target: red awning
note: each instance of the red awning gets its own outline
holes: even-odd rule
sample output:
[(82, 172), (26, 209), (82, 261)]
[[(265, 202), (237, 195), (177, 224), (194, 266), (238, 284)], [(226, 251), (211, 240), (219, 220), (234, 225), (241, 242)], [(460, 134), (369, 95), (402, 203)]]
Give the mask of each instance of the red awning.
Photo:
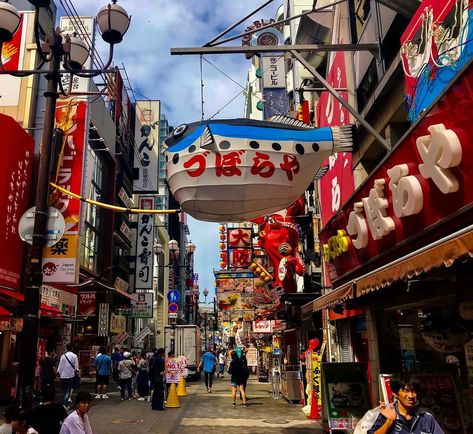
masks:
[(1, 306), (0, 307), (0, 320), (8, 320), (10, 319), (12, 315), (8, 310)]
[[(41, 303), (40, 307), (41, 309), (41, 316), (53, 317), (54, 318), (62, 318), (62, 312), (57, 309)], [(8, 296), (20, 302), (24, 302), (24, 295), (16, 291), (13, 291), (2, 288), (0, 288), (0, 294)]]

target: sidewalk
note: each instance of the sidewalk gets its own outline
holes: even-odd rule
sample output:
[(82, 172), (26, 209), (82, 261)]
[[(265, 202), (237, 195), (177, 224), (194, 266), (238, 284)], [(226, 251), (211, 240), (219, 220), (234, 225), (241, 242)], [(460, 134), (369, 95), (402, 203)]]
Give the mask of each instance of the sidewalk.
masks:
[(189, 383), (187, 390), (189, 396), (180, 398), (181, 408), (169, 408), (164, 411), (152, 411), (149, 402), (139, 401), (120, 401), (119, 392), (115, 385), (110, 385), (109, 399), (94, 399), (93, 406), (89, 413), (94, 434), (166, 433), (173, 434), (195, 434), (212, 432), (229, 434), (284, 433), (282, 434), (322, 433), (320, 423), (306, 419), (298, 404), (292, 404), (283, 399), (274, 400), (270, 392), (270, 384), (260, 383), (250, 379), (248, 386), (249, 401), (244, 407), (238, 399), (236, 408), (232, 406), (229, 377), (222, 379), (215, 379), (212, 394), (207, 393), (203, 383)]

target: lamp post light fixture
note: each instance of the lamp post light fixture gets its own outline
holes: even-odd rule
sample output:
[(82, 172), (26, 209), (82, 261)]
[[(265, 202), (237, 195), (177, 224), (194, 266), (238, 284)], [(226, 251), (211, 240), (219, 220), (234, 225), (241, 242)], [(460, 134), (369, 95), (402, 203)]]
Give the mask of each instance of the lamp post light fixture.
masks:
[[(0, 74), (6, 74), (18, 77), (23, 77), (35, 74), (44, 74), (47, 81), (47, 88), (45, 92), (44, 121), (39, 159), (39, 166), (36, 184), (35, 210), (33, 237), (29, 265), (30, 270), (24, 296), (23, 330), (19, 340), (21, 355), (18, 373), (17, 401), (22, 409), (31, 409), (39, 329), (39, 314), (40, 292), (43, 281), (42, 265), (43, 251), (47, 237), (48, 204), (52, 145), (55, 121), (56, 102), (60, 95), (69, 96), (71, 89), (65, 90), (60, 80), (63, 74), (69, 74), (71, 84), (73, 75), (89, 78), (105, 73), (112, 62), (114, 45), (122, 40), (128, 28), (130, 20), (125, 10), (113, 0), (113, 4), (106, 6), (100, 10), (97, 21), (102, 37), (109, 45), (109, 57), (105, 66), (100, 69), (83, 70), (83, 66), (89, 57), (89, 46), (75, 35), (63, 35), (59, 29), (53, 29), (46, 35), (44, 43), (40, 41), (39, 15), (41, 8), (48, 8), (52, 0), (28, 0), (35, 8), (34, 30), (36, 47), (40, 61), (34, 70), (7, 71), (0, 58)], [(11, 41), (20, 24), (21, 17), (15, 7), (6, 1), (0, 3), (0, 53), (4, 43)], [(49, 69), (41, 69), (45, 63), (49, 63)]]

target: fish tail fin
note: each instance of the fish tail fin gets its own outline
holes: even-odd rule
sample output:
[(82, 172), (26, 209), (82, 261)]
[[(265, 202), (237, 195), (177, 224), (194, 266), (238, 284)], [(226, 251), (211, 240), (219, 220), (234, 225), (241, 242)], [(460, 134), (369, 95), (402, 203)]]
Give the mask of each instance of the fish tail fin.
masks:
[(342, 125), (344, 126), (331, 127), (332, 132), (333, 136), (333, 153), (342, 152), (352, 152), (354, 148), (354, 142), (353, 138), (354, 136), (353, 125)]

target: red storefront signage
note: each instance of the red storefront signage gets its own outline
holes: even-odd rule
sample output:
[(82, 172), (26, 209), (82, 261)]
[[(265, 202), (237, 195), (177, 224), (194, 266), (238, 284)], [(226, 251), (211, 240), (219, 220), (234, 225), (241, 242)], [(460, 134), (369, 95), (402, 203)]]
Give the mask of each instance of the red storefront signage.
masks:
[(473, 191), (469, 174), (473, 160), (473, 138), (471, 134), (471, 115), (473, 108), (473, 68), (469, 68), (426, 117), (411, 129), (409, 133), (361, 186), (344, 206), (324, 228), (320, 237), (323, 243), (325, 259), (329, 265), (332, 279), (336, 279), (352, 271), (376, 257), (401, 245), (407, 254), (409, 241), (464, 210), (471, 208), (473, 201)]
[(96, 292), (78, 292), (78, 299), (77, 316), (96, 316)]
[[(78, 194), (82, 192), (82, 182), (84, 159), (85, 133), (87, 125), (86, 118), (87, 102), (71, 99), (59, 102), (56, 111), (56, 126), (65, 132), (64, 147), (62, 159), (59, 163), (59, 169), (54, 179), (55, 183), (66, 189)], [(43, 270), (44, 282), (55, 283), (77, 283), (79, 266), (78, 253), (79, 238), (80, 202), (64, 194), (55, 192), (52, 205), (59, 209), (65, 218), (66, 230), (64, 236), (54, 246), (44, 249), (43, 260)]]
[[(351, 153), (339, 153), (330, 157), (322, 165), (328, 164), (330, 169), (325, 176), (320, 179), (319, 184), (319, 189), (322, 225), (325, 225), (330, 219), (348, 199), (353, 192), (354, 186), (352, 167), (352, 157)], [(348, 110), (341, 105), (327, 90), (321, 94), (320, 100), (317, 106), (317, 127), (348, 125), (350, 121)], [(331, 85), (338, 89), (347, 88), (347, 77), (345, 61), (345, 54), (342, 52), (336, 52), (332, 60), (328, 75), (327, 80)], [(348, 102), (348, 92), (344, 91), (339, 91), (341, 97)]]
[(25, 244), (18, 235), (18, 221), (28, 207), (29, 202), (34, 150), (34, 141), (18, 124), (13, 118), (0, 113), (0, 136), (2, 140), (2, 158), (0, 162), (0, 206), (3, 211), (0, 216), (0, 285), (19, 290), (24, 254)]

